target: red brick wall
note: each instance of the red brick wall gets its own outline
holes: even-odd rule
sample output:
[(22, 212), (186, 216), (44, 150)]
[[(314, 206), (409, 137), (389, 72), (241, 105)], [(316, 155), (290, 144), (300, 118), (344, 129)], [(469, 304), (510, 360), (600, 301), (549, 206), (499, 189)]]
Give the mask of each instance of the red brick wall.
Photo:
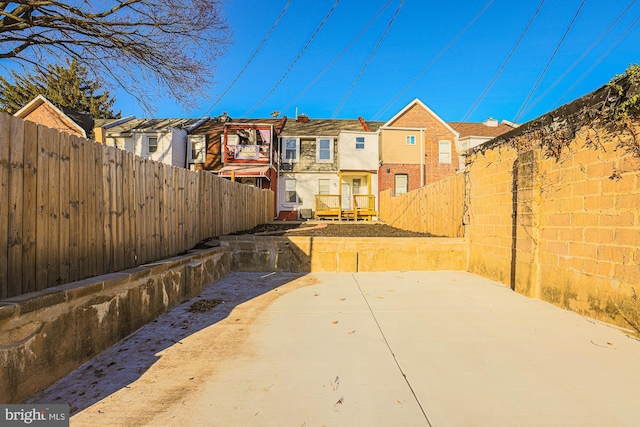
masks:
[(56, 112), (46, 104), (43, 104), (27, 115), (24, 119), (67, 133), (79, 136), (83, 136), (81, 131), (64, 119)]
[[(420, 105), (415, 104), (393, 122), (390, 127), (413, 127), (424, 128), (425, 178), (424, 185), (429, 184), (455, 174), (459, 166), (456, 144), (455, 134), (436, 117)], [(446, 140), (451, 141), (451, 154), (452, 152), (451, 164), (439, 164), (439, 141)], [(418, 188), (419, 186), (419, 175), (418, 177)]]
[(379, 181), (378, 190), (380, 192), (390, 189), (394, 192), (395, 180), (395, 174), (408, 174), (408, 191), (411, 191), (420, 188), (420, 165), (412, 164), (383, 164), (379, 169), (378, 177)]

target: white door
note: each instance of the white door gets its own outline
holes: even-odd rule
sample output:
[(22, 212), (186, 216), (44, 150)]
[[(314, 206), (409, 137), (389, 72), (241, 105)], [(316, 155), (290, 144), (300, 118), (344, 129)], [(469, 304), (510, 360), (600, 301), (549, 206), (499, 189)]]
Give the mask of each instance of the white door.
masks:
[(345, 210), (350, 210), (351, 208), (351, 188), (349, 184), (350, 183), (342, 183), (342, 209)]

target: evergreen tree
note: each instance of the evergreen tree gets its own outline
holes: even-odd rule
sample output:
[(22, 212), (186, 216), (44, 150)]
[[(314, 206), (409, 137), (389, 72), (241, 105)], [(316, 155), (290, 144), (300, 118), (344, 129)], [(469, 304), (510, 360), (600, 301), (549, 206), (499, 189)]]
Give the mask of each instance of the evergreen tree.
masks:
[(49, 65), (46, 69), (38, 68), (35, 74), (27, 74), (21, 75), (12, 70), (13, 84), (0, 75), (0, 111), (13, 114), (38, 95), (42, 95), (58, 107), (66, 107), (89, 115), (96, 119), (120, 117), (120, 113), (114, 113), (113, 106), (115, 99), (106, 91), (101, 91), (102, 86), (98, 81), (90, 79), (88, 71), (79, 63), (75, 60), (68, 60), (66, 66), (60, 65)]

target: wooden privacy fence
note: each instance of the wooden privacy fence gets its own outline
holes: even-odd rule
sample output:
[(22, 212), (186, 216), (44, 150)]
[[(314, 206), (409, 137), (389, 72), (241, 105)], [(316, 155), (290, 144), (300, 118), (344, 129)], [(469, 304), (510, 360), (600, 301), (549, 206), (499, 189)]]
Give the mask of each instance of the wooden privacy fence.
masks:
[(175, 255), (189, 249), (204, 239), (245, 229), (272, 220), (274, 211), (274, 192), (232, 182), (205, 171), (194, 172), (141, 158), (130, 153), (0, 113), (0, 299), (129, 268)]
[(435, 235), (450, 237), (464, 237), (463, 220), (465, 193), (465, 187), (464, 174), (460, 173), (455, 175), (402, 195), (392, 197), (390, 190), (385, 191), (380, 193), (379, 208), (379, 217), (390, 225), (402, 229), (421, 232), (428, 232)]

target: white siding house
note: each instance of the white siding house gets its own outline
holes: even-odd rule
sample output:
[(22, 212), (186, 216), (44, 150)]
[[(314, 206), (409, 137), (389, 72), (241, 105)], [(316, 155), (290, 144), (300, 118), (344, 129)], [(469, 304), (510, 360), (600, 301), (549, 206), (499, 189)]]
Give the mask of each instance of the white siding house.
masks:
[(132, 152), (141, 157), (178, 167), (186, 168), (188, 164), (188, 150), (187, 131), (202, 123), (202, 120), (194, 119), (139, 119), (131, 118), (125, 121), (121, 119), (112, 121), (107, 120), (98, 122), (97, 125), (100, 129), (95, 133), (103, 139), (98, 141)]

